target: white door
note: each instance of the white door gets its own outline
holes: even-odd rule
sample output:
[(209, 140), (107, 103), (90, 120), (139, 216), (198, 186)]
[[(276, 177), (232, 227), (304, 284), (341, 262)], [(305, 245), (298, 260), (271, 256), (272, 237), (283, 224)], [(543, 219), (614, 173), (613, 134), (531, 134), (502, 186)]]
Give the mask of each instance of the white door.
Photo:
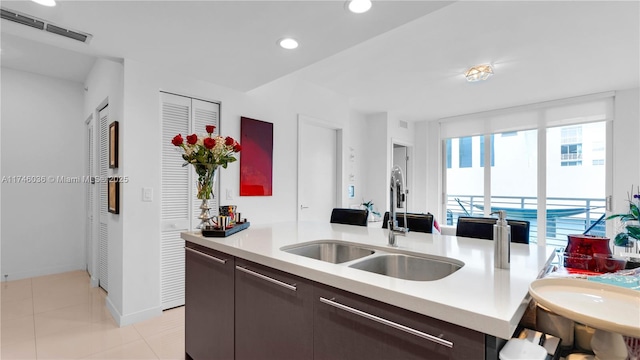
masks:
[(99, 286), (108, 292), (108, 221), (107, 198), (107, 183), (101, 180), (108, 178), (108, 158), (109, 154), (108, 150), (109, 118), (109, 110), (107, 104), (99, 113), (100, 132), (99, 173), (101, 181), (97, 182), (99, 190), (98, 209), (99, 207), (99, 224), (98, 243), (99, 247), (98, 252), (98, 278)]
[[(85, 206), (86, 214), (85, 227), (86, 231), (85, 240), (87, 270), (92, 279), (94, 279), (94, 250), (93, 241), (95, 201), (94, 202), (95, 188), (95, 181), (85, 182), (86, 191)], [(87, 120), (86, 139), (86, 153), (85, 165), (86, 163), (85, 175), (91, 179), (95, 176), (94, 163), (94, 128), (93, 119), (92, 117)]]
[[(204, 133), (206, 124), (216, 126), (215, 136), (219, 133), (219, 118), (220, 104), (167, 93), (160, 93), (161, 103), (162, 133), (162, 173), (161, 196), (161, 301), (163, 309), (184, 305), (185, 263), (184, 241), (180, 236), (180, 232), (194, 230), (199, 223), (197, 217), (200, 213), (200, 202), (197, 198), (196, 181), (195, 172), (192, 166), (182, 167), (184, 161), (181, 156), (182, 152), (170, 144), (172, 139), (176, 134), (182, 134), (183, 138), (190, 134), (195, 133), (199, 136)], [(217, 212), (218, 204), (219, 184), (215, 191), (216, 198), (209, 201), (209, 206)]]
[(301, 116), (299, 120), (298, 149), (298, 221), (324, 221), (329, 222), (332, 209), (337, 205), (338, 154), (338, 130), (330, 126), (315, 122)]
[(393, 165), (398, 165), (401, 169), (404, 177), (406, 197), (406, 201), (405, 206), (408, 212), (412, 211), (411, 209), (413, 205), (412, 198), (413, 193), (411, 188), (412, 184), (412, 164), (410, 160), (411, 154), (411, 147), (404, 145), (393, 143)]

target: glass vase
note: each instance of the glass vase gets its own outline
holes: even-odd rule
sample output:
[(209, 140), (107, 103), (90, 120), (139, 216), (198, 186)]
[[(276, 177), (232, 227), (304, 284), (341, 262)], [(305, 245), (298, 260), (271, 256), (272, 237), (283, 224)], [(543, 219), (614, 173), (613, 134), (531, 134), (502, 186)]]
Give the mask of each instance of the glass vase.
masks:
[(200, 210), (201, 210), (199, 217), (200, 222), (196, 229), (202, 229), (206, 226), (213, 226), (212, 217), (210, 213), (209, 200), (215, 198), (215, 184), (217, 172), (217, 167), (206, 167), (206, 171), (202, 171), (202, 168), (196, 168), (196, 172), (198, 173), (197, 190), (197, 198), (201, 200)]

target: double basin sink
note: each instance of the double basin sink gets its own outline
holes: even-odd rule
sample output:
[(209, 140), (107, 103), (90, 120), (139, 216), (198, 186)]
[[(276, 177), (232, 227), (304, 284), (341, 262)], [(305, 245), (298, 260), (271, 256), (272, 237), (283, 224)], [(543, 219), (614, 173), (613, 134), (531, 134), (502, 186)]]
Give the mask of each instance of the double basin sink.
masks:
[(336, 264), (344, 264), (352, 268), (401, 279), (419, 281), (431, 281), (441, 279), (460, 269), (465, 264), (460, 261), (448, 258), (433, 256), (419, 256), (408, 254), (395, 250), (381, 250), (376, 247), (368, 247), (364, 245), (334, 240), (321, 240), (287, 246), (280, 249), (289, 253)]

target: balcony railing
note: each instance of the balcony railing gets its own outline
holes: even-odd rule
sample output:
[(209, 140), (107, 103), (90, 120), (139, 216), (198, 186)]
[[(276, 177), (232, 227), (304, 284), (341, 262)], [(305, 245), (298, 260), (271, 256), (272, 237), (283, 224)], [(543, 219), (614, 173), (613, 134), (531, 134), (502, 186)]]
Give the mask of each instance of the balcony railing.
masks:
[(561, 154), (561, 160), (581, 160), (582, 158), (582, 153), (564, 153), (566, 154)]
[[(605, 224), (603, 218), (605, 211), (605, 198), (559, 198), (547, 198), (546, 211), (546, 241), (548, 245), (565, 246), (567, 242), (567, 235), (584, 233), (587, 229), (591, 228), (588, 233), (592, 235), (605, 236)], [(530, 222), (530, 242), (538, 242), (537, 197), (493, 196), (491, 200), (491, 210), (506, 210), (508, 219), (526, 220)], [(447, 225), (456, 226), (458, 216), (484, 216), (484, 197), (480, 195), (449, 195), (447, 199)]]

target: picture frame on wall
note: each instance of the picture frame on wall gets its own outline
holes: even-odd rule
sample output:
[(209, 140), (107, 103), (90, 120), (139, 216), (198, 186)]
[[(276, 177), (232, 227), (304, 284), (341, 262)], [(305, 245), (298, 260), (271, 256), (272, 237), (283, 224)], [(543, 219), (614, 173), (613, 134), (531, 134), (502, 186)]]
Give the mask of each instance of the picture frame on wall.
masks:
[(108, 213), (119, 214), (119, 201), (120, 183), (117, 177), (110, 177), (107, 184), (108, 188), (107, 194), (108, 196), (107, 202), (108, 204)]
[(119, 128), (118, 121), (113, 121), (109, 126), (109, 168), (118, 168), (118, 159), (119, 155), (118, 150), (119, 140), (118, 142), (119, 134)]
[(245, 117), (241, 117), (241, 138), (242, 150), (240, 158), (240, 196), (272, 196), (273, 162), (273, 123), (249, 118)]

